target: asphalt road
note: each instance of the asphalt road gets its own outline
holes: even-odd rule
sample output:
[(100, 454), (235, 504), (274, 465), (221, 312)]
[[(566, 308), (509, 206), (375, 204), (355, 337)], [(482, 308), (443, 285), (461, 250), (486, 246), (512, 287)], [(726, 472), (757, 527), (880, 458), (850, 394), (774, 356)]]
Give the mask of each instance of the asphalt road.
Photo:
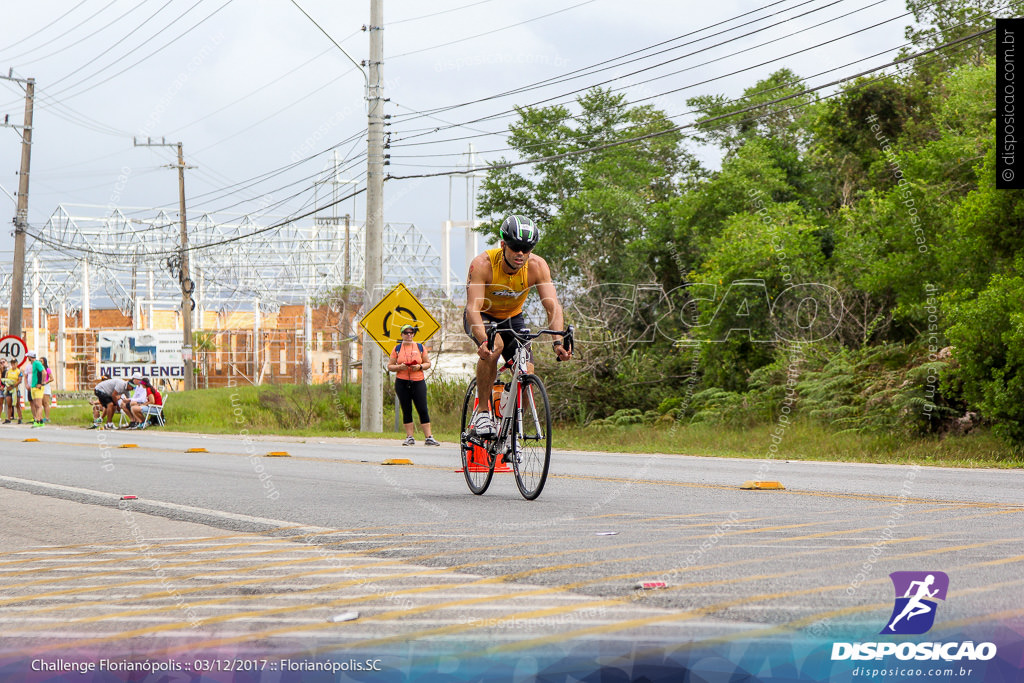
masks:
[[(245, 438), (160, 432), (118, 432), (0, 427), (0, 514), (6, 521), (0, 544), (0, 654), (81, 651), (85, 648), (166, 656), (227, 649), (304, 653), (418, 646), (493, 653), (611, 639), (650, 646), (797, 633), (828, 639), (876, 636), (894, 607), (890, 571), (944, 571), (951, 587), (935, 629), (962, 631), (997, 623), (1024, 626), (1024, 547), (1020, 532), (1024, 503), (1024, 472), (572, 452), (555, 452), (548, 484), (538, 501), (523, 501), (510, 475), (497, 475), (486, 495), (471, 495), (458, 468), (457, 446), (402, 448), (396, 440)], [(784, 491), (741, 491), (742, 482), (754, 479), (779, 480)], [(382, 460), (411, 457), (413, 465), (382, 466)], [(662, 582), (665, 588), (636, 590), (640, 582)], [(266, 457), (270, 451), (288, 451), (290, 457)]]

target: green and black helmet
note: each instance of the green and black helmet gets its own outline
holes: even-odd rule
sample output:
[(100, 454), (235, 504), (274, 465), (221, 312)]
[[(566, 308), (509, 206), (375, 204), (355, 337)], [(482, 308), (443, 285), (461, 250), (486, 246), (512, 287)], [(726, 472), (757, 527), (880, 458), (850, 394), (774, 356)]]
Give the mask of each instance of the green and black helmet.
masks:
[(500, 237), (510, 248), (517, 251), (528, 252), (532, 250), (539, 240), (539, 230), (532, 220), (521, 215), (511, 215), (504, 220), (499, 231)]

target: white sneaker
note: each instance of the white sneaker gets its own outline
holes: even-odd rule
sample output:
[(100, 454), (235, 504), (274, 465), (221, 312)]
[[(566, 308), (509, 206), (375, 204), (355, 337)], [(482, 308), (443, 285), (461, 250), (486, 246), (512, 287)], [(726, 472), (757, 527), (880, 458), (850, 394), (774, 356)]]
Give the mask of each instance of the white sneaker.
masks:
[(493, 437), (495, 433), (493, 422), (489, 412), (478, 412), (472, 423), (472, 428), (478, 436), (487, 437)]

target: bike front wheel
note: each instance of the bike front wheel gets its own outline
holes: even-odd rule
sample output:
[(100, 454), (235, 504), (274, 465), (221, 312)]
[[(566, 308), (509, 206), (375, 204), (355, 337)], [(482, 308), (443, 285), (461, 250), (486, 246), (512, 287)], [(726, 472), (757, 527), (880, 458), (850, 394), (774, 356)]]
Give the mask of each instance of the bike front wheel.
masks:
[(517, 486), (525, 499), (534, 500), (539, 496), (545, 484), (549, 469), (551, 448), (551, 416), (547, 393), (539, 377), (535, 375), (524, 375), (521, 380), (512, 445), (513, 451), (512, 460)]
[(477, 384), (475, 378), (470, 383), (467, 389), (462, 410), (460, 447), (463, 471), (468, 487), (475, 495), (482, 495), (487, 489), (492, 480), (495, 462), (493, 457), (484, 449), (479, 446), (469, 442), (470, 428), (476, 404)]

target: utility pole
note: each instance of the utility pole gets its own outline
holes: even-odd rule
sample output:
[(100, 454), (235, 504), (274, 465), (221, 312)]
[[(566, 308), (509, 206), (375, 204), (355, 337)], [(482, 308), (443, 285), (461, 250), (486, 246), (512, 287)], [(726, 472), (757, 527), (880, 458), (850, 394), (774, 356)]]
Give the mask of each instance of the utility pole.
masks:
[[(370, 0), (369, 51), (367, 99), (368, 103), (368, 122), (367, 209), (365, 243), (364, 273), (367, 311), (376, 304), (382, 280), (383, 184), (383, 90), (381, 65), (383, 56), (383, 0)], [(382, 432), (383, 386), (381, 349), (364, 331), (362, 359), (361, 431)]]
[(192, 311), (194, 304), (192, 293), (195, 288), (190, 276), (184, 177), (185, 167), (182, 142), (168, 143), (161, 137), (161, 142), (157, 143), (148, 138), (146, 143), (140, 143), (133, 138), (134, 146), (154, 146), (177, 147), (178, 163), (169, 167), (178, 168), (179, 182), (180, 242), (179, 267), (179, 279), (182, 297), (181, 308), (183, 327), (183, 348), (185, 379), (185, 391), (192, 391), (195, 387), (194, 364), (193, 356)]
[(192, 309), (194, 302), (191, 296), (194, 286), (190, 278), (184, 178), (185, 165), (183, 155), (183, 144), (178, 141), (177, 146), (178, 157), (180, 226), (180, 277), (182, 295), (183, 351), (185, 369), (185, 390), (189, 391), (195, 389), (192, 328)]
[(344, 300), (341, 319), (342, 347), (341, 372), (343, 385), (347, 385), (350, 381), (350, 331), (349, 318), (351, 306), (350, 263), (350, 227), (351, 219), (350, 214), (345, 214), (344, 267), (343, 294)]
[[(9, 316), (9, 334), (21, 337), (24, 294), (26, 239), (25, 233), (28, 221), (28, 197), (35, 79), (15, 79), (11, 73), (2, 79), (24, 83), (26, 95), (24, 121), (21, 127), (22, 153), (17, 200), (16, 216), (14, 220), (15, 230), (15, 247)], [(20, 127), (9, 123), (5, 117), (2, 126), (16, 128)], [(37, 345), (37, 339), (32, 342)]]

